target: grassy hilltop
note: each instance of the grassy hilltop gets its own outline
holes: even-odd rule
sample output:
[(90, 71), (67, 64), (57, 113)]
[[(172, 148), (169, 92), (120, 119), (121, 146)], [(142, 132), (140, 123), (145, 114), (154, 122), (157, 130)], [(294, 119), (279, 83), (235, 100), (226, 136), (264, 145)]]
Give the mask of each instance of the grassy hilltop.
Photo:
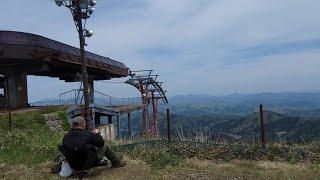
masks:
[[(171, 145), (164, 141), (145, 141), (135, 142), (118, 141), (110, 143), (112, 149), (119, 154), (128, 162), (127, 166), (117, 169), (111, 169), (107, 167), (97, 168), (92, 171), (90, 177), (94, 179), (258, 179), (318, 179), (320, 176), (320, 145), (316, 143), (311, 143), (302, 145), (294, 144), (270, 144), (268, 150), (264, 149), (257, 145), (239, 144), (209, 144), (186, 142), (173, 142)], [(45, 124), (43, 114), (54, 113), (58, 113), (63, 120), (65, 115), (63, 110), (58, 108), (48, 108), (46, 109), (36, 110), (25, 112), (21, 112), (13, 114), (13, 128), (10, 132), (7, 126), (7, 118), (5, 114), (0, 114), (0, 179), (61, 179), (55, 174), (51, 174), (50, 169), (54, 163), (53, 160), (59, 154), (57, 147), (63, 137), (63, 133), (59, 133), (53, 134)]]

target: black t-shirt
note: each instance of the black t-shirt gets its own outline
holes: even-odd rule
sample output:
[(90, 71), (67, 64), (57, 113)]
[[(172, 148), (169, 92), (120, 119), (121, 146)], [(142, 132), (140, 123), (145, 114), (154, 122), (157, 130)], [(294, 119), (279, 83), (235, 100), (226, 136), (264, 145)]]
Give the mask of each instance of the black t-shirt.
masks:
[(104, 141), (101, 135), (100, 134), (96, 134), (86, 130), (78, 129), (72, 129), (69, 133), (65, 134), (62, 142), (63, 146), (74, 147), (78, 147), (84, 145), (91, 145), (97, 147), (101, 147), (104, 145)]

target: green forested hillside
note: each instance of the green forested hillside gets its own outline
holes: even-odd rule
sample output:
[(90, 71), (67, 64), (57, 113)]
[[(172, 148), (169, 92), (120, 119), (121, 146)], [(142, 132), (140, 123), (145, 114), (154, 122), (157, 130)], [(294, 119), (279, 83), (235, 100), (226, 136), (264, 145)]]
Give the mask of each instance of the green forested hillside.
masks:
[[(275, 139), (285, 139), (293, 141), (298, 141), (302, 140), (309, 141), (319, 139), (320, 135), (320, 119), (309, 118), (297, 117), (292, 117), (269, 111), (265, 111), (265, 130), (268, 138)], [(216, 124), (215, 128), (224, 130), (229, 133), (243, 136), (245, 138), (255, 137), (259, 137), (260, 133), (260, 121), (258, 113), (252, 114), (234, 121), (229, 121)]]
[[(173, 114), (171, 115), (173, 131), (175, 135), (182, 133), (190, 138), (191, 137), (195, 137), (199, 132), (214, 139), (223, 134), (241, 136), (241, 139), (258, 139), (260, 136), (260, 122), (259, 113), (255, 112), (244, 116), (229, 114), (212, 114), (196, 115), (190, 114)], [(303, 141), (311, 141), (320, 139), (320, 118), (312, 117), (296, 117), (270, 111), (264, 111), (265, 123), (265, 127), (267, 138), (270, 140), (285, 140), (298, 142)], [(164, 136), (166, 133), (165, 114), (160, 113), (160, 131)], [(135, 121), (139, 121), (140, 117), (138, 112), (135, 117)], [(136, 126), (136, 130), (138, 130), (139, 126)]]

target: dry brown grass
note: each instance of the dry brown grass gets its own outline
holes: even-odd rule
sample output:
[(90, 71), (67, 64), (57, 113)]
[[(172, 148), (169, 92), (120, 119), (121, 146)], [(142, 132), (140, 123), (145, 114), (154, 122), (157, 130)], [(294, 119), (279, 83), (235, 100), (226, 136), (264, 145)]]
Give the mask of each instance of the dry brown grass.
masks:
[[(132, 160), (126, 159), (127, 163), (125, 167), (114, 169), (107, 167), (103, 167), (95, 168), (87, 175), (85, 179), (106, 179), (106, 180), (110, 179), (129, 180), (134, 179), (132, 180), (139, 179), (156, 179), (152, 175), (150, 166), (148, 166), (145, 162), (137, 160)], [(15, 179), (35, 179), (39, 180), (44, 179), (62, 179), (56, 174), (51, 174), (51, 168), (54, 164), (51, 162), (46, 162), (33, 167), (29, 167), (24, 165), (12, 165), (0, 164), (0, 179), (6, 180)]]
[(206, 161), (195, 159), (188, 159), (185, 163), (180, 166), (176, 168), (168, 169), (166, 175), (162, 177), (165, 179), (235, 179), (277, 179), (319, 179), (320, 175), (320, 169), (318, 165), (300, 164), (291, 164), (283, 162), (256, 161), (251, 161), (235, 160), (231, 162), (225, 163), (210, 161)]
[[(251, 161), (236, 160), (224, 163), (206, 160), (192, 159), (186, 159), (184, 162), (177, 166), (169, 166), (163, 169), (154, 170), (146, 163), (140, 160), (125, 159), (128, 163), (124, 168), (112, 169), (108, 167), (104, 167), (96, 168), (90, 172), (86, 179), (109, 180), (129, 180), (170, 179), (174, 180), (185, 179), (231, 179), (235, 180), (244, 179), (311, 179), (319, 179), (320, 175), (320, 165), (302, 164), (290, 164), (285, 162)], [(4, 164), (0, 164), (0, 179), (62, 179), (57, 175), (49, 173), (52, 163), (48, 162), (32, 167), (28, 167), (23, 165), (17, 166), (9, 166)]]

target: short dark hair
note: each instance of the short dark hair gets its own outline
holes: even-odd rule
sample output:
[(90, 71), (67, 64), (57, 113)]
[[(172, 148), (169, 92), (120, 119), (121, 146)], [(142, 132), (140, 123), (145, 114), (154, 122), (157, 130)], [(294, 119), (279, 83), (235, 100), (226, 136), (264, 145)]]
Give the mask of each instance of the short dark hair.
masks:
[(72, 123), (72, 127), (78, 127), (82, 124), (85, 124), (85, 119), (81, 116), (75, 116), (77, 117), (73, 118)]

